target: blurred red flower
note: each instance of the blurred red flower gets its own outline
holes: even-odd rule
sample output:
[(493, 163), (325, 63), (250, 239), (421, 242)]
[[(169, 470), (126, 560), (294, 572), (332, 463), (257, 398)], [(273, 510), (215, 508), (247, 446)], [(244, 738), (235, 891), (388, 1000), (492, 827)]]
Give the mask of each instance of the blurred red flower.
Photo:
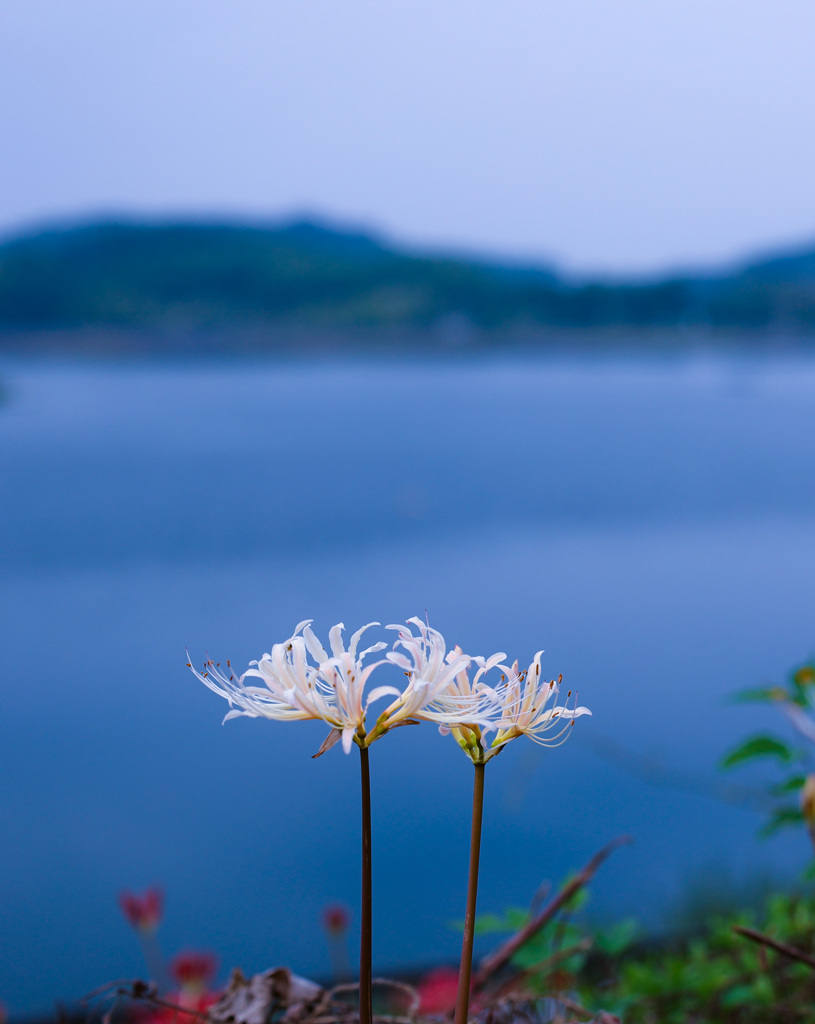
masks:
[(334, 904), (326, 907), (323, 912), (323, 926), (330, 935), (340, 935), (347, 931), (350, 923), (350, 915), (348, 909), (339, 904)]
[(191, 951), (184, 951), (176, 956), (171, 963), (171, 975), (180, 987), (183, 993), (190, 994), (205, 992), (214, 979), (217, 968), (217, 961), (214, 955), (210, 953)]
[(217, 959), (210, 953), (191, 951), (184, 951), (174, 958), (170, 967), (171, 974), (178, 986), (178, 990), (164, 995), (166, 1001), (179, 1009), (161, 1007), (148, 1011), (145, 1017), (139, 1019), (138, 1024), (200, 1024), (200, 1015), (205, 1013), (220, 998), (220, 992), (211, 990), (210, 985), (214, 979), (217, 968)]
[(119, 904), (125, 916), (132, 927), (138, 931), (145, 933), (151, 933), (156, 931), (163, 917), (164, 899), (163, 892), (155, 887), (150, 887), (141, 895), (128, 891), (123, 891), (119, 896)]
[(458, 985), (458, 970), (450, 967), (439, 967), (425, 974), (416, 986), (420, 997), (419, 1013), (432, 1016), (448, 1013), (455, 1008)]

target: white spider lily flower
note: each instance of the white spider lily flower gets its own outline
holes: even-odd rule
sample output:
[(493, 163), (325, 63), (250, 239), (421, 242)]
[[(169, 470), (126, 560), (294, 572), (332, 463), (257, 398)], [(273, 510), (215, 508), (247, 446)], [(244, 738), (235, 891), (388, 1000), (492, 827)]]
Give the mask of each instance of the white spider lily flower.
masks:
[[(442, 734), (452, 733), (457, 742), (475, 764), (484, 763), (500, 752), (507, 743), (521, 735), (526, 735), (541, 745), (554, 746), (564, 741), (575, 718), (591, 713), (586, 707), (548, 706), (553, 697), (557, 698), (562, 677), (556, 681), (542, 682), (540, 670), (540, 659), (542, 652), (538, 652), (528, 670), (519, 673), (517, 660), (512, 666), (503, 665), (504, 653), (500, 651), (488, 658), (472, 657), (469, 665), (459, 668), (447, 688), (438, 695), (426, 713), (427, 718), (436, 710)], [(502, 672), (501, 682), (496, 686), (488, 685), (487, 676), (495, 668)], [(491, 743), (487, 740), (490, 732), (496, 733)], [(467, 668), (476, 670), (472, 676)]]
[[(342, 639), (343, 623), (337, 624), (329, 632), (330, 656), (311, 629), (311, 619), (299, 623), (291, 637), (273, 647), (240, 676), (236, 677), (227, 661), (228, 676), (212, 660), (205, 663), (204, 672), (192, 671), (211, 690), (227, 700), (232, 710), (225, 716), (224, 721), (240, 716), (261, 717), (282, 721), (318, 719), (332, 726), (332, 732), (321, 753), (340, 738), (345, 752), (349, 752), (354, 741), (364, 747), (376, 737), (366, 735), (365, 722), (370, 703), (395, 690), (391, 687), (378, 687), (364, 697), (365, 686), (372, 672), (383, 660), (364, 666), (364, 658), (384, 649), (388, 644), (380, 642), (358, 653), (359, 641), (365, 630), (380, 623), (369, 623), (353, 634), (346, 649)], [(247, 683), (247, 679), (260, 679), (262, 686)]]
[[(403, 693), (393, 690), (399, 697), (380, 717), (389, 727), (408, 719), (434, 721), (440, 724), (454, 724), (463, 720), (474, 721), (480, 717), (479, 712), (488, 700), (471, 692), (459, 692), (455, 690), (456, 674), (465, 673), (472, 659), (457, 647), (448, 656), (444, 636), (415, 616), (407, 621), (407, 626), (391, 625), (386, 628), (398, 631), (398, 638), (393, 644), (394, 649), (386, 655), (387, 660), (404, 671), (409, 681)], [(409, 628), (411, 624), (418, 628), (418, 636)], [(396, 650), (400, 646), (406, 653)]]
[(512, 739), (524, 734), (542, 746), (557, 746), (566, 741), (570, 729), (578, 717), (592, 714), (588, 707), (578, 706), (571, 690), (566, 694), (566, 701), (573, 697), (571, 709), (567, 703), (549, 705), (551, 700), (557, 701), (563, 676), (547, 682), (542, 675), (540, 661), (543, 652), (539, 651), (526, 671), (519, 672), (517, 660), (511, 667), (501, 666), (507, 677), (494, 692), (497, 704), (500, 708), (500, 716), (492, 720), (485, 731), (495, 731), (495, 737), (490, 745), (490, 750), (496, 751)]
[[(447, 660), (457, 668), (448, 684), (435, 698), (424, 713), (424, 717), (439, 722), (439, 732), (443, 735), (452, 734), (462, 749), (476, 764), (484, 763), (499, 751), (487, 751), (482, 742), (483, 733), (489, 730), (491, 722), (502, 714), (499, 696), (494, 689), (486, 684), (485, 677), (493, 669), (500, 666), (506, 655), (503, 651), (486, 658), (479, 656), (468, 658), (464, 656), (460, 647), (456, 646), (447, 656)], [(475, 671), (471, 677), (470, 670), (474, 665)]]

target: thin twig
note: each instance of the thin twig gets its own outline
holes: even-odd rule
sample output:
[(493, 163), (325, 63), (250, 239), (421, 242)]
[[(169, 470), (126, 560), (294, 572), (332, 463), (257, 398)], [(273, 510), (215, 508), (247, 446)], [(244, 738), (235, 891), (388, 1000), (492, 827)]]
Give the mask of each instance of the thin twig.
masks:
[(566, 1009), (579, 1016), (590, 1018), (594, 1015), (593, 1012), (584, 1007), (580, 1004), (564, 996), (557, 997), (557, 1002)]
[(598, 1024), (621, 1024), (620, 1018), (606, 1011), (593, 1011), (589, 1010), (578, 1003), (564, 996), (559, 996), (555, 998), (564, 1008), (580, 1016), (592, 1019)]
[(612, 852), (621, 846), (630, 844), (634, 841), (628, 836), (622, 836), (613, 840), (592, 857), (586, 865), (570, 882), (566, 884), (542, 911), (496, 950), (483, 959), (473, 980), (473, 987), (477, 989), (482, 988), (492, 975), (508, 963), (514, 954), (540, 930), (568, 901), (577, 891), (587, 884), (600, 866)]
[[(152, 1005), (171, 1010), (177, 1013), (183, 1014), (204, 1021), (211, 1020), (208, 1013), (191, 1009), (170, 1002), (159, 997), (135, 997)], [(127, 995), (130, 993), (123, 993)]]
[(104, 995), (113, 997), (113, 1005), (104, 1019), (110, 1015), (117, 1006), (119, 999), (124, 998), (162, 1008), (204, 1021), (211, 1020), (206, 1012), (191, 1009), (171, 1002), (158, 996), (155, 985), (139, 980), (123, 979), (99, 987), (86, 995), (80, 1000), (80, 1005), (85, 1005), (97, 998)]
[(513, 975), (501, 984), (491, 997), (490, 1002), (498, 1001), (511, 991), (514, 987), (533, 976), (550, 970), (569, 959), (573, 956), (589, 950), (593, 944), (593, 940), (588, 937), (573, 945), (558, 951), (540, 961), (536, 964)]
[(79, 1004), (83, 1006), (100, 996), (124, 988), (133, 991), (139, 986), (143, 985), (148, 988), (147, 984), (139, 980), (127, 979), (121, 979), (102, 985), (88, 993), (80, 999)]
[(754, 929), (737, 925), (731, 928), (734, 932), (755, 942), (773, 949), (790, 959), (803, 963), (815, 970), (815, 957), (785, 943), (781, 942)]

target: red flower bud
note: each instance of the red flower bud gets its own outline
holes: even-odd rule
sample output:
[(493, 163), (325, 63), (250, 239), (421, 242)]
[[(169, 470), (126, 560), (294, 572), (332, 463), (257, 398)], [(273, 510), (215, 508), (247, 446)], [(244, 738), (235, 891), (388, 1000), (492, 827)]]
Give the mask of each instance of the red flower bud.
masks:
[(120, 907), (131, 926), (140, 932), (154, 932), (160, 923), (163, 915), (164, 898), (162, 891), (155, 887), (150, 887), (141, 895), (127, 891), (122, 892), (119, 896)]
[(350, 924), (350, 916), (348, 911), (343, 905), (335, 904), (325, 908), (323, 912), (323, 926), (330, 935), (340, 935), (347, 931)]

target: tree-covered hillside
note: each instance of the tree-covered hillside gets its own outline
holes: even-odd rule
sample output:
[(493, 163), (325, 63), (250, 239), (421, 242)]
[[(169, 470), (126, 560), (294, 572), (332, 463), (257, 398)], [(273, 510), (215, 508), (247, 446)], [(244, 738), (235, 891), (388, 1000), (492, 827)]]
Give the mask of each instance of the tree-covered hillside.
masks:
[(189, 330), (230, 325), (260, 326), (268, 324), (344, 328), (361, 326), (427, 328), (453, 316), (476, 329), (535, 328), (665, 328), (696, 325), (725, 330), (815, 332), (815, 253), (767, 260), (730, 275), (679, 277), (649, 283), (567, 282), (544, 270), (521, 270), (461, 259), (411, 255), (388, 248), (365, 235), (347, 234), (307, 223), (274, 228), (192, 223), (139, 224), (121, 222), (53, 230), (14, 239), (0, 246), (0, 327), (6, 331), (79, 328), (92, 326), (183, 329)]

